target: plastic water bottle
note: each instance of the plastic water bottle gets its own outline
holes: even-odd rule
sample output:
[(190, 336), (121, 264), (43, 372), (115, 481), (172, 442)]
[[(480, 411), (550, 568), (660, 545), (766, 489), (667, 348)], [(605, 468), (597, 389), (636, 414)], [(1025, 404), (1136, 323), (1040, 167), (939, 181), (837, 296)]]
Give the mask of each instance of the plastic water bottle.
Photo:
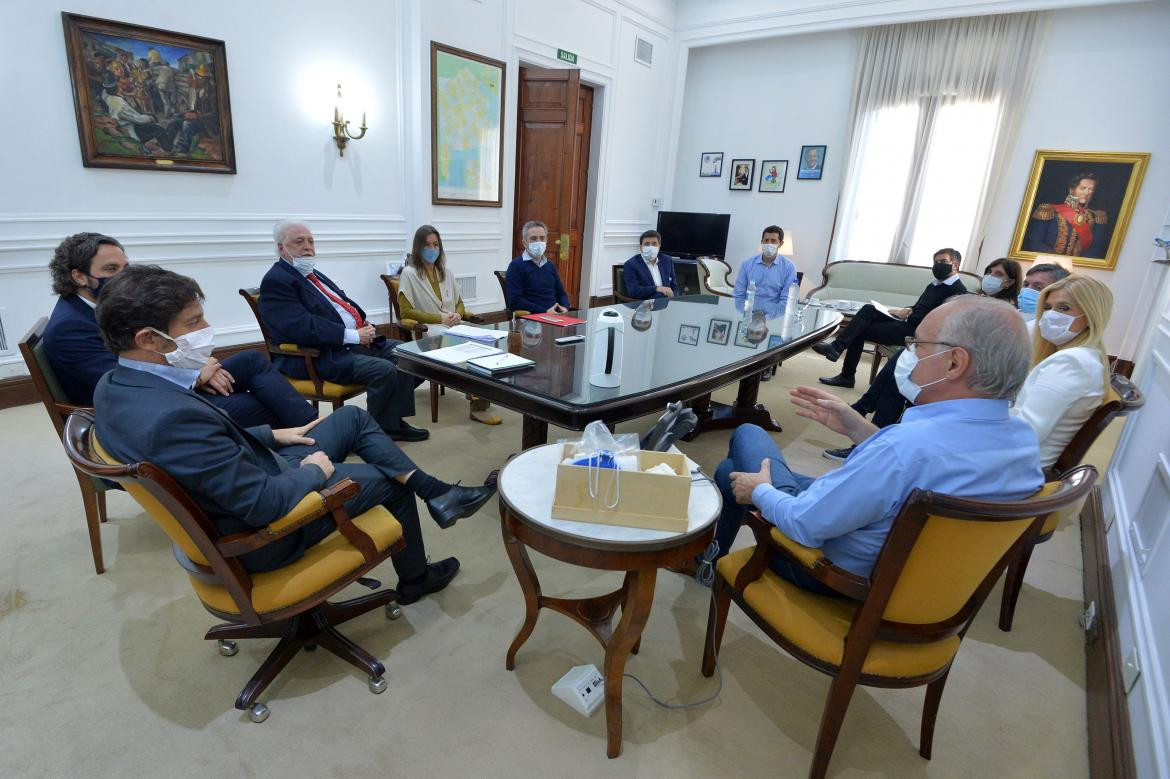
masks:
[(786, 318), (794, 315), (798, 308), (800, 292), (800, 287), (798, 282), (794, 280), (789, 286), (787, 294), (784, 314)]
[(754, 310), (754, 306), (756, 293), (756, 283), (753, 281), (748, 284), (745, 302), (743, 318), (745, 322), (749, 321)]

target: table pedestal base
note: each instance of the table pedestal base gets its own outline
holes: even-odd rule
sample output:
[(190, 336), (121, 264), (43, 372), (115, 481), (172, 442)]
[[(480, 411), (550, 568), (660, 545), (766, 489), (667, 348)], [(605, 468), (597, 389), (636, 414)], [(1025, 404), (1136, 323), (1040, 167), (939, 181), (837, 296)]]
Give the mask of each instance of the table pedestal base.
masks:
[(782, 432), (782, 428), (763, 404), (757, 403), (760, 380), (760, 374), (756, 374), (740, 380), (736, 401), (733, 405), (729, 405), (712, 401), (709, 393), (691, 401), (691, 406), (698, 417), (699, 422), (694, 432), (684, 440), (691, 440), (704, 431), (722, 429), (733, 429), (742, 424), (749, 423), (755, 424), (770, 432)]

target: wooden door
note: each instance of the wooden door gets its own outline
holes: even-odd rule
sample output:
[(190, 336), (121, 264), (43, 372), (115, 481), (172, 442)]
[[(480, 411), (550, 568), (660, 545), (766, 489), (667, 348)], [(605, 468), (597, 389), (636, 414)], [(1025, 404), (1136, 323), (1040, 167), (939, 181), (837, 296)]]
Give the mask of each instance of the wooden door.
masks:
[(543, 221), (549, 229), (547, 256), (554, 261), (573, 306), (579, 303), (582, 261), (582, 241), (584, 236), (593, 95), (592, 87), (580, 85), (580, 71), (576, 69), (552, 69), (521, 67), (519, 82), (518, 119), (513, 256), (523, 251), (519, 230), (529, 220)]

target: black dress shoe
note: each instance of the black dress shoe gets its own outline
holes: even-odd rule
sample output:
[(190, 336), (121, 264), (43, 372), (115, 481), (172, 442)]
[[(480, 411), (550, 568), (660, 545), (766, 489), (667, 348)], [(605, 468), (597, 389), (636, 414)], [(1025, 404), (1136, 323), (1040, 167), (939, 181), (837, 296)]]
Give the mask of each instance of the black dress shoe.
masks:
[(855, 385), (855, 378), (851, 375), (840, 374), (830, 377), (822, 377), (819, 379), (820, 383), (830, 386), (845, 388), (853, 388)]
[(437, 524), (444, 529), (451, 527), (459, 519), (470, 516), (480, 509), (492, 496), (496, 490), (495, 485), (475, 487), (467, 487), (456, 484), (443, 494), (425, 502), (429, 512)]
[(842, 352), (831, 342), (823, 341), (813, 345), (812, 348), (815, 352), (825, 357), (832, 362), (837, 362)]
[(460, 567), (459, 560), (453, 556), (437, 563), (429, 564), (422, 579), (411, 583), (400, 582), (397, 588), (399, 605), (408, 605), (417, 601), (424, 596), (444, 589), (456, 575)]
[(397, 441), (413, 442), (425, 440), (429, 438), (430, 434), (428, 430), (414, 427), (402, 421), (401, 427), (391, 429), (386, 431), (392, 440)]

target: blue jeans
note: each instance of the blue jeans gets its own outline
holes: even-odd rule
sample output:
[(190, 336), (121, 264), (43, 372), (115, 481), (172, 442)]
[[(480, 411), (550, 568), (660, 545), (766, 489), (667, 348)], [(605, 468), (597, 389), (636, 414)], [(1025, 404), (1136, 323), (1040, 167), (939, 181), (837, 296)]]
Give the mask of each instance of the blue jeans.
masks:
[[(749, 506), (738, 504), (731, 487), (730, 473), (735, 472), (759, 472), (764, 460), (769, 460), (772, 485), (778, 490), (795, 496), (807, 489), (814, 479), (791, 471), (780, 449), (765, 430), (753, 424), (745, 424), (737, 428), (731, 438), (728, 457), (721, 462), (715, 471), (715, 482), (722, 495), (723, 505), (716, 527), (715, 538), (717, 545), (715, 560), (727, 553), (742, 525)], [(803, 589), (822, 594), (837, 594), (797, 566), (792, 565), (785, 557), (773, 556), (771, 567), (778, 575)]]

